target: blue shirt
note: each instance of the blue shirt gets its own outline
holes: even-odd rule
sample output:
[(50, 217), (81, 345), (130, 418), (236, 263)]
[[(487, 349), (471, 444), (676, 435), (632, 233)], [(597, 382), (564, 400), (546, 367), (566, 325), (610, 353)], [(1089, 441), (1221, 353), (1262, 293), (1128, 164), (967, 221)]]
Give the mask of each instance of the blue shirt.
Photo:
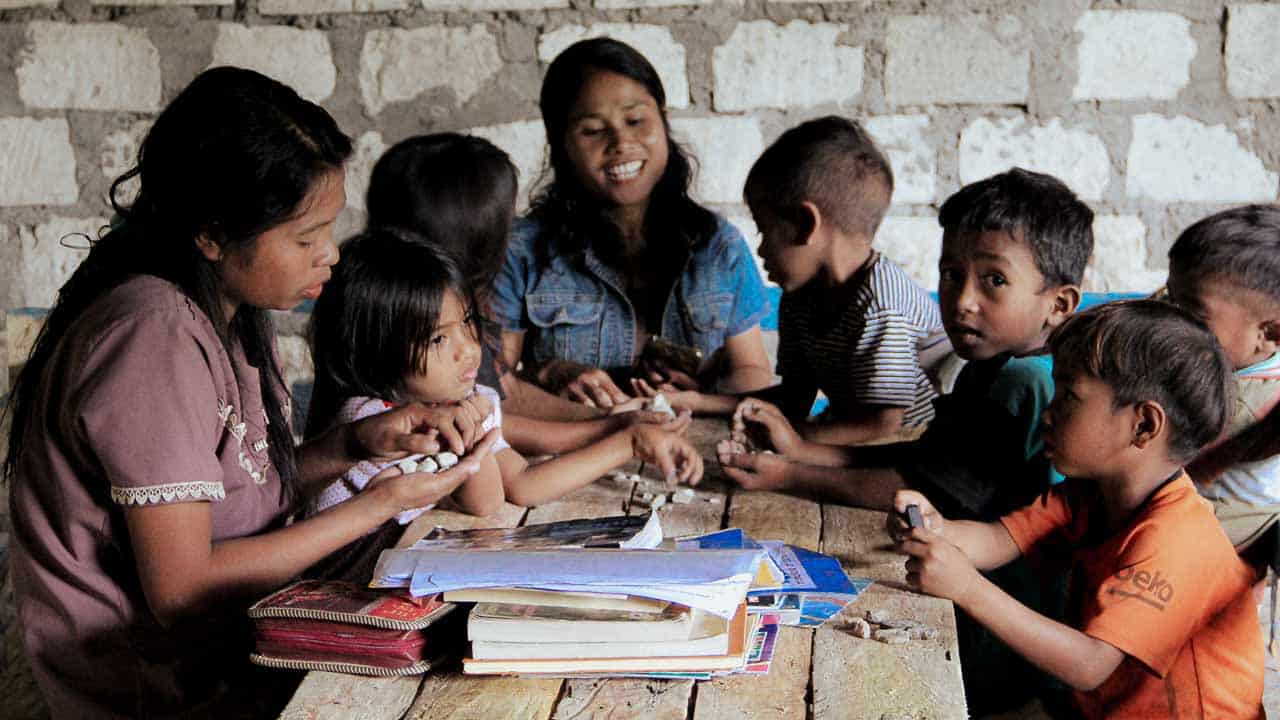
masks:
[(1062, 479), (1045, 456), (1039, 418), (1054, 396), (1051, 354), (1020, 357), (1000, 356), (986, 360), (969, 362), (962, 369), (952, 392), (934, 400), (936, 415), (930, 426), (898, 468), (912, 486), (923, 491), (945, 516), (991, 521), (1030, 502)]
[[(550, 261), (541, 265), (534, 248), (541, 228), (536, 221), (524, 217), (516, 222), (506, 258), (495, 282), (490, 308), (503, 330), (525, 332), (524, 355), (538, 365), (557, 358), (608, 370), (632, 368), (636, 355), (636, 311), (626, 294), (626, 281), (623, 274), (601, 261), (591, 248), (577, 256), (552, 249)], [(722, 347), (727, 339), (756, 327), (769, 310), (764, 287), (748, 246), (736, 228), (717, 215), (717, 231), (712, 237), (692, 247), (663, 307), (660, 335), (671, 342), (698, 347), (706, 358)]]

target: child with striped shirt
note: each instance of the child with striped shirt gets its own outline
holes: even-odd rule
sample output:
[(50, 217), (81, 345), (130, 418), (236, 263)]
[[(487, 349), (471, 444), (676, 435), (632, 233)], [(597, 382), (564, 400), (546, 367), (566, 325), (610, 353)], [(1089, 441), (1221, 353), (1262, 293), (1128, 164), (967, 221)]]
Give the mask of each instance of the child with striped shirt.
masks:
[[(832, 115), (807, 122), (785, 132), (756, 161), (747, 179), (744, 196), (762, 236), (759, 251), (769, 278), (784, 290), (779, 311), (778, 371), (783, 383), (756, 393), (749, 407), (793, 422), (806, 443), (816, 446), (861, 444), (905, 432), (916, 436), (932, 418), (935, 389), (920, 363), (920, 350), (946, 342), (937, 304), (901, 268), (872, 248), (872, 239), (888, 208), (893, 188), (893, 174), (883, 154), (858, 122)], [(731, 414), (739, 407), (739, 396), (674, 393), (671, 404), (705, 414)], [(805, 422), (819, 389), (829, 398), (830, 406), (818, 422)], [(636, 381), (637, 392), (653, 394), (643, 381)]]

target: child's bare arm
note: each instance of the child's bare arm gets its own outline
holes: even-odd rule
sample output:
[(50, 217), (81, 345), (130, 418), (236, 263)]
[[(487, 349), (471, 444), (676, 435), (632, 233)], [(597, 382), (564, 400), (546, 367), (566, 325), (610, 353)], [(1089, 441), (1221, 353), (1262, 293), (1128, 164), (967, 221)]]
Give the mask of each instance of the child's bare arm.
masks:
[(819, 423), (804, 423), (799, 428), (801, 433), (809, 442), (827, 445), (847, 446), (861, 444), (887, 437), (901, 429), (906, 409), (899, 406), (865, 405), (860, 407), (847, 418)]
[(677, 421), (663, 425), (633, 425), (586, 446), (539, 464), (516, 470), (516, 466), (504, 467), (503, 479), (507, 499), (515, 504), (533, 506), (554, 500), (589, 484), (609, 471), (638, 456), (665, 470), (673, 468), (676, 476), (672, 479), (695, 483), (701, 478), (702, 464), (696, 452), (680, 434), (688, 426), (688, 414)]
[(787, 491), (802, 493), (823, 500), (846, 505), (881, 510), (890, 510), (896, 491), (906, 488), (905, 481), (897, 470), (887, 467), (845, 468), (823, 467), (794, 462), (783, 456), (758, 453), (733, 452), (723, 443), (717, 447), (718, 458), (725, 473), (745, 489)]
[(1027, 660), (1079, 691), (1092, 691), (1105, 681), (1124, 659), (1124, 653), (1113, 646), (1029, 609), (979, 574), (962, 550), (935, 532), (917, 527), (900, 546), (912, 558), (907, 562), (908, 582), (926, 593), (950, 599)]
[(452, 493), (451, 497), (461, 510), (469, 514), (484, 517), (496, 514), (503, 506), (505, 498), (501, 469), (492, 452), (481, 460), (477, 471)]
[(503, 417), (503, 435), (517, 452), (532, 455), (554, 455), (578, 449), (603, 438), (621, 429), (637, 423), (661, 424), (671, 421), (666, 414), (647, 411), (634, 411), (590, 420), (568, 421), (549, 420), (507, 413)]
[(571, 401), (551, 393), (519, 377), (515, 373), (507, 372), (499, 379), (506, 397), (503, 402), (503, 414), (516, 414), (548, 420), (563, 421), (574, 421), (604, 418), (606, 410)]

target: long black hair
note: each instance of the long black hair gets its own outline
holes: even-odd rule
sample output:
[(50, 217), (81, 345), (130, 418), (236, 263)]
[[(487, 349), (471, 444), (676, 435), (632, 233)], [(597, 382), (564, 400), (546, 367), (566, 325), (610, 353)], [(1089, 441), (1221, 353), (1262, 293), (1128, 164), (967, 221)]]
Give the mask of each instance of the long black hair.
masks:
[(506, 153), (483, 138), (452, 133), (413, 136), (394, 145), (374, 164), (367, 193), (368, 227), (393, 226), (405, 228), (428, 237), (452, 255), (471, 284), (477, 291), (490, 288), (503, 262), (512, 224), (517, 188), (517, 171)]
[[(369, 229), (344, 242), (340, 259), (313, 310), (308, 332), (315, 369), (315, 383), (305, 431), (309, 438), (331, 427), (344, 399), (364, 395), (399, 403), (408, 400), (404, 379), (408, 374), (427, 371), (428, 342), (436, 329), (447, 291), (455, 292), (461, 300), (470, 319), (476, 302), (469, 283), (449, 254), (428, 238), (403, 228), (385, 227)], [(471, 322), (471, 329), (481, 341), (479, 324)]]
[(540, 107), (549, 145), (551, 181), (532, 202), (531, 215), (543, 225), (538, 242), (538, 255), (543, 263), (549, 262), (554, 242), (557, 251), (578, 255), (590, 246), (602, 251), (602, 259), (610, 261), (621, 244), (620, 232), (600, 202), (581, 184), (570, 160), (565, 145), (570, 113), (589, 77), (601, 71), (619, 74), (643, 85), (659, 107), (669, 150), (666, 169), (651, 193), (644, 221), (645, 238), (650, 250), (687, 253), (689, 248), (714, 236), (718, 223), (713, 214), (693, 201), (688, 192), (694, 172), (692, 156), (673, 139), (666, 111), (664, 90), (659, 75), (643, 55), (627, 44), (608, 38), (594, 38), (576, 42), (557, 56), (549, 66), (541, 88)]
[[(283, 84), (250, 70), (220, 66), (201, 73), (160, 113), (140, 147), (137, 164), (111, 185), (110, 200), (119, 217), (61, 289), (23, 369), (17, 377), (11, 401), (13, 419), (4, 476), (13, 477), (45, 369), (50, 365), (60, 339), (94, 301), (132, 275), (148, 274), (173, 282), (209, 317), (228, 349), (238, 339), (250, 363), (260, 369), (262, 395), (268, 422), (270, 456), (290, 500), (297, 499), (297, 472), (287, 414), (288, 391), (273, 353), (274, 330), (267, 311), (242, 304), (232, 318), (224, 318), (216, 269), (197, 248), (196, 239), (203, 236), (223, 247), (250, 251), (260, 234), (296, 216), (328, 173), (341, 169), (351, 152), (351, 143), (328, 113)], [(116, 197), (122, 185), (136, 177), (141, 183), (135, 200), (126, 207)]]

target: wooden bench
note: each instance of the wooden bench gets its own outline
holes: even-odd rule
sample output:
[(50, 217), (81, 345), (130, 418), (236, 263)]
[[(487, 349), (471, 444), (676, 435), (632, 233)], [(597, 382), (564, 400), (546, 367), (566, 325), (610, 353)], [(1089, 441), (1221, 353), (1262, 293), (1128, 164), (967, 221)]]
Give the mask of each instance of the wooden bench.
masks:
[[(308, 673), (281, 717), (290, 720), (340, 718), (383, 720), (526, 718), (532, 720), (583, 718), (660, 718), (674, 720), (718, 720), (722, 718), (934, 718), (966, 718), (952, 603), (905, 590), (903, 557), (891, 548), (882, 513), (818, 503), (781, 494), (736, 492), (715, 473), (714, 443), (727, 433), (723, 423), (698, 420), (690, 432), (708, 462), (708, 476), (690, 504), (666, 504), (659, 512), (668, 538), (738, 526), (756, 538), (780, 540), (837, 556), (851, 575), (873, 578), (877, 582), (839, 615), (817, 630), (783, 627), (768, 676), (733, 676), (704, 682), (627, 679), (594, 680), (464, 676), (456, 666), (421, 677), (377, 679), (321, 672)], [(640, 495), (663, 488), (661, 481), (644, 478), (635, 483), (598, 482), (560, 501), (528, 510), (509, 505), (496, 518), (476, 518), (449, 512), (426, 513), (408, 529), (401, 544), (410, 544), (436, 525), (451, 528), (516, 525), (584, 517), (647, 512)], [(849, 620), (869, 609), (883, 609), (891, 615), (921, 621), (939, 629), (938, 639), (893, 646), (854, 637), (845, 630)]]

